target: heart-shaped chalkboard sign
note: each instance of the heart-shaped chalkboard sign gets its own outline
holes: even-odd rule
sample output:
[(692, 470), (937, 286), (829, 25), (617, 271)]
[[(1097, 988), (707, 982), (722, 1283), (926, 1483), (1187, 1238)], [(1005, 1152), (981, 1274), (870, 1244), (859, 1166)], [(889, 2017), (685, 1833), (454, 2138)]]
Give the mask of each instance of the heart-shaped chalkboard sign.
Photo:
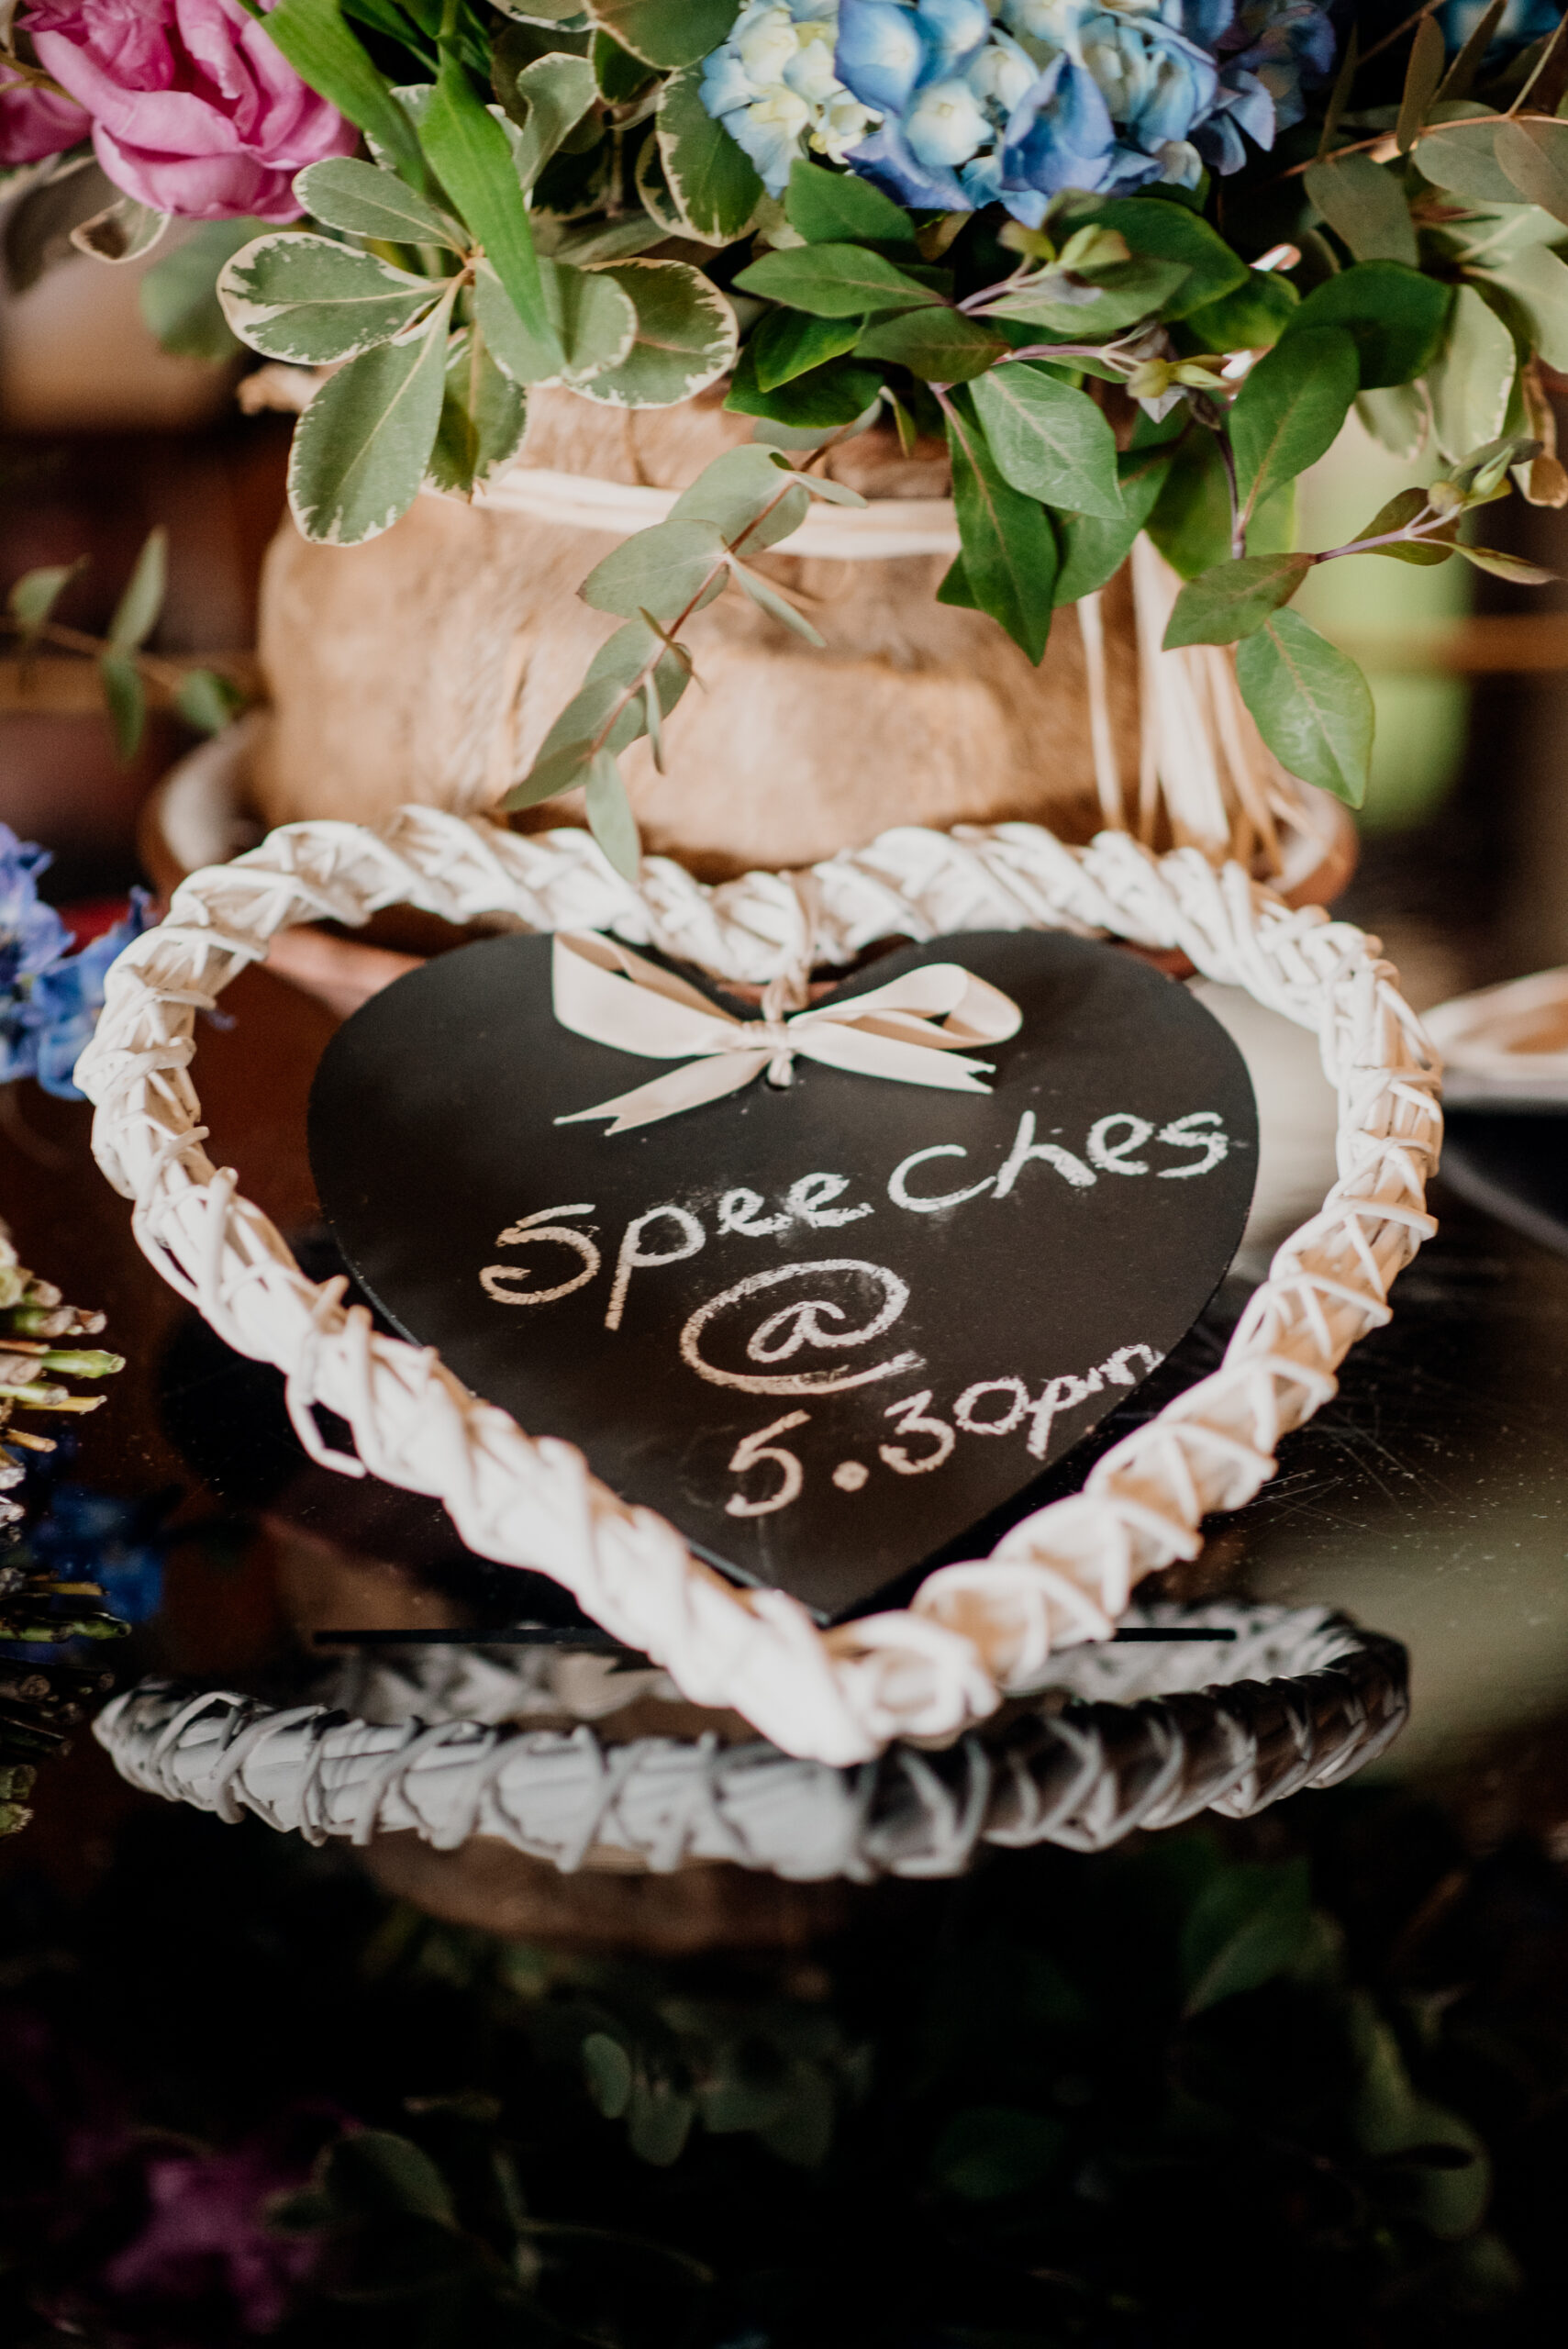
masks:
[[(393, 1323), (531, 1432), (570, 1438), (614, 1490), (660, 1510), (713, 1563), (745, 1581), (788, 1589), (823, 1618), (854, 1611), (1025, 1488), (1136, 1386), (1188, 1330), (1228, 1268), (1246, 1220), (1256, 1165), (1256, 1113), (1245, 1065), (1225, 1030), (1189, 994), (1125, 952), (1052, 932), (968, 933), (892, 952), (826, 1000), (862, 994), (930, 963), (959, 963), (1014, 1000), (1022, 1024), (984, 1055), (996, 1073), (988, 1093), (942, 1091), (798, 1060), (787, 1088), (764, 1081), (628, 1132), (558, 1120), (667, 1074), (669, 1065), (584, 1039), (554, 1018), (549, 936), (512, 936), (450, 952), (394, 983), (345, 1022), (324, 1055), (310, 1100), (310, 1154), (324, 1210), (347, 1264)], [(754, 1020), (757, 1008), (707, 988), (722, 1009)]]

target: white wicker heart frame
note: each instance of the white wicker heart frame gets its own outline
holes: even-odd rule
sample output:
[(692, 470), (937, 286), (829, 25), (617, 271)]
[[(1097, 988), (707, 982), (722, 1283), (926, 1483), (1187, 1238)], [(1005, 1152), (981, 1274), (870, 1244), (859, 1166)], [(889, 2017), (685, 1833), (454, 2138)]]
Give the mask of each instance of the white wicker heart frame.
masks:
[[(1142, 1576), (1201, 1551), (1203, 1517), (1243, 1506), (1274, 1472), (1276, 1442), (1334, 1395), (1336, 1368), (1355, 1340), (1389, 1319), (1389, 1285), (1435, 1228), (1423, 1201), (1440, 1143), (1440, 1065), (1375, 940), (1313, 907), (1294, 911), (1232, 863), (1217, 870), (1193, 849), (1156, 858), (1119, 832), (1074, 850), (1027, 823), (944, 833), (904, 827), (798, 874), (756, 872), (713, 888), (656, 857), (635, 887), (618, 878), (582, 830), (529, 837), (426, 807), (405, 807), (383, 831), (329, 820), (288, 825), (232, 863), (195, 873), (176, 890), (166, 919), (129, 945), (109, 972), (105, 1012), (76, 1076), (97, 1108), (93, 1146), (106, 1177), (134, 1202), (133, 1229), (148, 1258), (228, 1344), (284, 1372), (295, 1426), (317, 1460), (439, 1498), (478, 1555), (549, 1574), (612, 1634), (657, 1661), (693, 1702), (737, 1709), (784, 1751), (841, 1766), (872, 1757), (895, 1737), (946, 1742), (1040, 1681), (1052, 1647), (1107, 1636)], [(761, 985), (807, 962), (842, 966), (876, 941), (988, 929), (1055, 928), (1184, 952), (1199, 972), (1318, 1031), (1325, 1074), (1339, 1094), (1338, 1178), (1321, 1210), (1281, 1248), (1237, 1327), (1221, 1366), (1100, 1458), (1082, 1491), (1026, 1517), (984, 1557), (931, 1574), (908, 1606), (825, 1631), (787, 1594), (738, 1588), (695, 1558), (673, 1526), (604, 1486), (568, 1442), (528, 1436), (506, 1412), (468, 1393), (430, 1351), (378, 1333), (366, 1308), (342, 1304), (343, 1283), (307, 1280), (274, 1227), (207, 1158), (191, 1076), (196, 1016), (288, 926), (327, 918), (351, 926), (403, 902), (462, 924), (487, 918), (528, 930), (597, 928), (690, 961), (721, 979)], [(350, 1424), (359, 1458), (328, 1451), (309, 1412), (319, 1402)]]

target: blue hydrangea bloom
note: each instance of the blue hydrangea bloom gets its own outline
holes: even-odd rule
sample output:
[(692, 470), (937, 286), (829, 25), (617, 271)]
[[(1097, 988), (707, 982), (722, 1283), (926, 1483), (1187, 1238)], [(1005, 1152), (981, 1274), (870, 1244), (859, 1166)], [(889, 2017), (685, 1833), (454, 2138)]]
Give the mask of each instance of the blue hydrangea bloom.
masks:
[(134, 891), (129, 914), (79, 952), (72, 954), (72, 935), (58, 913), (37, 897), (37, 878), (53, 860), (41, 847), (19, 841), (10, 829), (0, 822), (0, 1083), (32, 1075), (50, 1092), (64, 1098), (82, 1099), (71, 1075), (76, 1060), (90, 1039), (104, 1000), (104, 975), (121, 950), (147, 926), (147, 893)]
[[(1195, 186), (1206, 167), (1229, 173), (1246, 160), (1244, 136), (1263, 150), (1303, 114), (1303, 82), (1323, 78), (1333, 65), (1334, 30), (1315, 0), (749, 0), (727, 45), (706, 61), (704, 103), (730, 127), (775, 193), (806, 145), (869, 177), (911, 208), (968, 209), (997, 200), (1024, 223), (1037, 227), (1060, 190), (1129, 191), (1157, 182)], [(809, 16), (810, 93), (806, 93), (797, 58)], [(823, 39), (835, 28), (831, 89), (823, 79)]]

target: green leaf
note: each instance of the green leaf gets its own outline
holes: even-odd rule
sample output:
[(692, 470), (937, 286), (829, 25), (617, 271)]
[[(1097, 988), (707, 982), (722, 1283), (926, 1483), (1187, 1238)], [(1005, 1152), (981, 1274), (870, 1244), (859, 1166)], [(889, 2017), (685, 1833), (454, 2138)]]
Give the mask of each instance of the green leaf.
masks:
[[(1375, 538), (1406, 528), (1426, 510), (1429, 502), (1426, 489), (1411, 486), (1390, 499), (1355, 536), (1359, 539)], [(1436, 566), (1451, 559), (1453, 552), (1452, 533), (1458, 527), (1458, 516), (1440, 540), (1413, 540), (1366, 550), (1370, 552), (1422, 567)]]
[(1435, 110), (1439, 125), (1424, 132), (1412, 155), (1423, 177), (1435, 186), (1478, 204), (1516, 203), (1518, 192), (1497, 159), (1493, 138), (1497, 118), (1492, 110), (1471, 104), (1451, 108), (1441, 105)]
[(1482, 571), (1517, 584), (1540, 585), (1554, 583), (1560, 575), (1510, 553), (1481, 547), (1461, 541), (1456, 543), (1455, 551), (1467, 562)]
[(969, 381), (984, 373), (1008, 352), (1008, 343), (976, 320), (945, 307), (923, 310), (877, 321), (862, 332), (855, 346), (857, 356), (905, 366), (923, 380), (946, 384)]
[(590, 763), (585, 780), (585, 811), (591, 834), (613, 868), (628, 882), (635, 884), (639, 874), (641, 850), (639, 831), (617, 763), (607, 749), (600, 751)]
[(1189, 273), (1179, 292), (1162, 304), (1162, 315), (1169, 321), (1177, 320), (1247, 284), (1249, 266), (1207, 222), (1180, 205), (1159, 197), (1137, 196), (1097, 203), (1091, 216), (1096, 226), (1120, 233), (1132, 252), (1183, 266)]
[(591, 662), (584, 685), (551, 726), (527, 776), (509, 793), (502, 805), (510, 811), (524, 808), (580, 785), (596, 746), (618, 754), (646, 731), (645, 703), (639, 686), (643, 673), (658, 655), (653, 672), (662, 709), (667, 715), (679, 702), (690, 679), (690, 664), (674, 650), (660, 650), (662, 639), (640, 618), (616, 630)]
[(186, 672), (175, 693), (176, 708), (188, 724), (203, 733), (216, 734), (224, 729), (242, 706), (243, 698), (229, 681), (212, 671), (199, 668)]
[(229, 360), (242, 348), (228, 326), (217, 293), (217, 280), (224, 266), (239, 250), (266, 232), (266, 224), (252, 218), (200, 223), (183, 243), (158, 262), (139, 281), (139, 302), (143, 323), (166, 352), (215, 363)]
[(614, 106), (628, 105), (635, 101), (653, 78), (649, 65), (620, 45), (610, 33), (601, 30), (594, 34), (590, 53), (597, 92), (606, 104)]
[(369, 351), (324, 383), (300, 418), (293, 441), (288, 477), (289, 503), (303, 535), (320, 543), (360, 545), (391, 527), (409, 508), (422, 484), (439, 421), (444, 395), (450, 295), (421, 338)]
[(1227, 1867), (1208, 1883), (1187, 1915), (1182, 1934), (1181, 1959), (1188, 2017), (1200, 2013), (1225, 1999), (1259, 1987), (1287, 1969), (1306, 1949), (1312, 1923), (1307, 1863), (1297, 1859), (1282, 1865), (1242, 1863)]
[(135, 661), (128, 654), (109, 651), (100, 655), (98, 663), (102, 686), (118, 757), (127, 764), (134, 757), (142, 739), (146, 709), (144, 685)]
[(406, 244), (433, 244), (462, 253), (469, 243), (459, 224), (388, 171), (354, 158), (332, 158), (302, 169), (294, 181), (294, 193), (306, 212), (323, 225), (368, 239)]
[(788, 224), (810, 244), (834, 242), (905, 249), (912, 260), (917, 256), (913, 222), (902, 207), (866, 179), (824, 168), (800, 158), (793, 163), (784, 207)]
[(518, 385), (561, 382), (577, 390), (622, 364), (631, 352), (637, 334), (637, 314), (628, 297), (607, 273), (584, 271), (542, 255), (539, 262), (541, 291), (550, 334), (546, 341), (532, 336), (485, 260), (477, 264), (474, 284), (474, 314), (496, 364)]
[(965, 582), (978, 607), (998, 621), (1033, 662), (1040, 661), (1049, 637), (1058, 555), (1052, 526), (1039, 503), (1015, 490), (999, 471), (969, 396), (960, 393), (949, 416), (949, 438)]
[(1498, 25), (1508, 5), (1508, 0), (1490, 0), (1490, 4), (1471, 31), (1440, 86), (1439, 98), (1451, 103), (1467, 98), (1477, 74), (1496, 36)]
[(450, 2195), (442, 2176), (429, 2157), (409, 2141), (391, 2132), (367, 2129), (343, 2135), (329, 2147), (320, 2165), (320, 2183), (338, 2211), (347, 2219), (364, 2221), (397, 2218), (415, 2220), (447, 2229), (457, 2223)]
[(581, 385), (584, 396), (596, 402), (628, 408), (673, 406), (694, 396), (734, 366), (738, 344), (736, 316), (723, 294), (694, 267), (675, 262), (636, 260), (608, 266), (593, 273), (615, 284), (629, 297), (636, 316), (635, 338), (626, 359)]
[(672, 625), (701, 590), (725, 553), (724, 535), (714, 522), (695, 518), (666, 520), (627, 540), (592, 570), (578, 591), (582, 600), (597, 609), (633, 618), (645, 609), (664, 626)]
[(705, 58), (726, 40), (739, 13), (740, 0), (586, 0), (588, 14), (593, 22), (613, 34), (621, 45), (651, 65), (666, 69), (684, 67)]
[[(809, 492), (777, 451), (753, 444), (729, 450), (710, 462), (676, 501), (669, 518), (672, 522), (702, 521), (717, 527), (726, 543), (750, 559), (792, 533), (804, 520), (810, 505)], [(766, 511), (766, 521), (755, 520)]]
[(774, 309), (764, 316), (753, 332), (749, 348), (758, 386), (762, 391), (772, 390), (851, 350), (862, 331), (859, 319), (828, 319), (789, 309)]
[(526, 202), (506, 129), (477, 95), (457, 53), (443, 46), (440, 69), (420, 128), (424, 148), (466, 225), (484, 248), (485, 255), (530, 338), (545, 349), (557, 340), (547, 308)]
[(1062, 562), (1053, 590), (1057, 606), (1068, 605), (1104, 586), (1126, 559), (1140, 530), (1143, 529), (1163, 488), (1173, 456), (1170, 447), (1153, 446), (1126, 451), (1118, 460), (1118, 484), (1123, 505), (1122, 514), (1115, 519), (1080, 514), (1058, 514), (1055, 518)]
[(1093, 400), (1048, 372), (1022, 362), (994, 370), (974, 385), (972, 397), (998, 469), (1015, 489), (1051, 506), (1119, 521), (1123, 514), (1114, 433)]
[(70, 244), (77, 250), (105, 263), (122, 264), (140, 258), (158, 244), (169, 225), (170, 215), (147, 206), (128, 196), (123, 196), (70, 230)]
[(973, 610), (981, 608), (968, 582), (962, 553), (953, 559), (937, 589), (936, 599), (938, 603), (951, 607)]
[(1300, 296), (1290, 280), (1278, 272), (1265, 273), (1253, 270), (1244, 286), (1188, 315), (1183, 326), (1197, 351), (1218, 352), (1268, 348), (1276, 343), (1298, 306)]
[(581, 2050), (586, 2084), (592, 2099), (603, 2116), (612, 2120), (620, 2118), (628, 2109), (632, 2092), (634, 2074), (630, 2057), (619, 2042), (605, 2032), (591, 2032), (584, 2040)]
[(531, 190), (545, 167), (595, 105), (597, 93), (593, 69), (587, 58), (553, 52), (530, 62), (506, 85), (507, 110), (521, 133), (516, 143), (516, 166), (521, 186)]
[(1393, 261), (1361, 262), (1321, 283), (1304, 299), (1287, 325), (1278, 348), (1284, 350), (1297, 332), (1330, 326), (1343, 327), (1357, 345), (1362, 389), (1370, 389), (1408, 382), (1423, 373), (1437, 351), (1447, 319), (1451, 289), (1440, 282)]
[(20, 629), (25, 642), (32, 642), (50, 618), (65, 586), (86, 567), (89, 558), (83, 556), (69, 563), (36, 567), (17, 578), (7, 592), (7, 609)]
[(754, 165), (722, 123), (709, 115), (701, 98), (702, 64), (695, 64), (674, 74), (664, 85), (657, 112), (656, 135), (665, 179), (687, 231), (713, 245), (726, 245), (751, 232), (764, 189)]
[(1296, 333), (1252, 367), (1233, 404), (1229, 425), (1244, 517), (1325, 455), (1336, 441), (1358, 389), (1358, 355), (1350, 335), (1340, 327), (1324, 327)]
[(443, 297), (443, 282), (415, 276), (372, 255), (312, 234), (276, 231), (245, 246), (227, 262), (217, 279), (217, 295), (229, 328), (244, 343), (272, 358), (309, 364), (350, 359), (401, 335)]
[(1414, 460), (1424, 443), (1428, 423), (1427, 406), (1418, 389), (1412, 384), (1358, 394), (1355, 409), (1364, 429), (1383, 448), (1407, 461)]
[(428, 479), (434, 488), (468, 497), (516, 458), (527, 425), (526, 394), (498, 368), (478, 326), (460, 331), (449, 340), (441, 413), (428, 468)]
[(731, 566), (732, 575), (748, 597), (777, 622), (817, 649), (824, 649), (825, 640), (810, 622), (764, 579), (737, 560)]
[[(1547, 364), (1559, 371), (1568, 370), (1568, 264), (1540, 243), (1521, 241), (1496, 253), (1473, 273), (1477, 283), (1499, 291), (1522, 311), (1530, 342)], [(1525, 217), (1540, 220), (1539, 211)]]
[(931, 2154), (931, 2170), (940, 2185), (966, 2201), (986, 2202), (1020, 2195), (1040, 2195), (1060, 2175), (1071, 2144), (1067, 2126), (1056, 2116), (1018, 2108), (979, 2107), (959, 2111), (946, 2123)]
[(770, 251), (739, 273), (735, 281), (738, 289), (826, 317), (859, 317), (873, 312), (940, 306), (941, 297), (872, 250), (849, 244), (824, 243)]
[(1418, 23), (1408, 61), (1396, 130), (1396, 146), (1401, 155), (1408, 153), (1426, 120), (1444, 76), (1447, 49), (1440, 27), (1429, 15)]
[(389, 86), (343, 18), (337, 0), (281, 0), (261, 21), (261, 28), (307, 83), (359, 128), (378, 140), (401, 177), (428, 195), (432, 194), (428, 171), (410, 120), (392, 95)]
[(638, 2080), (628, 2113), (628, 2141), (635, 2155), (653, 2167), (672, 2166), (684, 2150), (695, 2113), (695, 2104), (666, 2082)]
[(150, 530), (139, 551), (133, 572), (111, 618), (107, 640), (116, 651), (128, 653), (142, 647), (155, 628), (165, 597), (167, 582), (167, 530), (161, 524)]
[(1517, 353), (1512, 335), (1473, 286), (1462, 285), (1454, 295), (1450, 331), (1440, 356), (1427, 372), (1437, 445), (1444, 455), (1454, 461), (1495, 438), (1503, 430), (1517, 368)]
[(1310, 554), (1283, 553), (1227, 561), (1211, 567), (1185, 584), (1177, 597), (1163, 640), (1163, 650), (1170, 651), (1195, 644), (1231, 643), (1254, 632), (1297, 591), (1313, 564)]
[(1526, 200), (1550, 214), (1556, 221), (1568, 223), (1568, 122), (1504, 120), (1495, 134), (1495, 153), (1508, 179)]
[(1094, 343), (1165, 307), (1190, 273), (1179, 262), (1140, 258), (1084, 273), (1084, 284), (1095, 289), (1091, 299), (1068, 303), (1053, 291), (1062, 282), (1052, 271), (987, 304), (985, 317), (1040, 327), (1052, 339)]
[(1419, 260), (1415, 228), (1400, 181), (1390, 169), (1377, 163), (1366, 153), (1350, 153), (1311, 165), (1305, 174), (1306, 190), (1313, 204), (1349, 247), (1358, 262), (1385, 258), (1416, 268)]
[(1351, 807), (1360, 807), (1365, 796), (1374, 729), (1374, 714), (1370, 688), (1356, 663), (1320, 635), (1298, 614), (1287, 609), (1277, 613), (1237, 649), (1237, 677), (1242, 695), (1266, 744), (1289, 772), (1334, 794)]
[(755, 334), (740, 357), (725, 402), (728, 411), (770, 419), (784, 428), (822, 435), (856, 422), (877, 399), (883, 381), (877, 370), (838, 361), (813, 368), (764, 392), (757, 377), (757, 339)]

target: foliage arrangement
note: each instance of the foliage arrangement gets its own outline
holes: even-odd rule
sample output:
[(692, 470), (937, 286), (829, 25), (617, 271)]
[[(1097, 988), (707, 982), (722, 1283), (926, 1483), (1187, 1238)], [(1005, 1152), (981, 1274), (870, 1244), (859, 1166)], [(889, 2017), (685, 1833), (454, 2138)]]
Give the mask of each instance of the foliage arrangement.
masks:
[[(1139, 2349), (1151, 2341), (1251, 2339), (1261, 2317), (1286, 2348), (1333, 2333), (1358, 2349), (1551, 2339), (1562, 2313), (1558, 2243), (1568, 2043), (1557, 1959), (1568, 1911), (1562, 1872), (1527, 1846), (1473, 1859), (1441, 1817), (1393, 1792), (1314, 1797), (1262, 1829), (1162, 1835), (1116, 1857), (1004, 1854), (973, 1879), (860, 1894), (851, 1932), (810, 1956), (575, 1959), (440, 1925), (383, 1901), (343, 1854), (165, 1809), (129, 1820), (115, 1871), (79, 1913), (17, 1890), (0, 1908), (0, 2323), (26, 2349), (69, 2337), (126, 2349), (231, 2349), (260, 2335), (305, 2349), (481, 2349), (581, 2343), (601, 2349)], [(608, 2117), (628, 2074), (681, 2127)]]
[[(58, 1651), (72, 1642), (117, 1638), (129, 1627), (100, 1606), (104, 1588), (43, 1545), (28, 1543), (19, 1531), (25, 1511), (17, 1500), (0, 1497), (0, 1837), (19, 1831), (31, 1815), (25, 1804), (39, 1762), (66, 1749), (68, 1731), (108, 1685), (111, 1675), (59, 1657)], [(77, 1414), (96, 1410), (104, 1397), (79, 1395), (60, 1382), (66, 1377), (99, 1378), (122, 1369), (122, 1356), (71, 1341), (102, 1331), (106, 1317), (64, 1304), (61, 1291), (21, 1266), (10, 1240), (0, 1226), (0, 1496), (15, 1491), (28, 1475), (27, 1454), (49, 1454), (54, 1441), (15, 1424), (17, 1411)]]
[[(1362, 551), (1418, 563), (1463, 559), (1525, 582), (1544, 574), (1469, 541), (1463, 518), (1513, 484), (1537, 504), (1568, 501), (1541, 371), (1568, 364), (1568, 23), (1556, 8), (1265, 0), (133, 0), (107, 14), (78, 0), (24, 0), (0, 83), (0, 153), (38, 179), (17, 210), (77, 204), (76, 244), (113, 260), (149, 249), (172, 215), (209, 224), (151, 273), (148, 301), (172, 348), (209, 350), (226, 333), (272, 361), (325, 371), (295, 435), (290, 498), (306, 535), (347, 547), (387, 529), (424, 487), (470, 495), (517, 455), (531, 387), (552, 384), (611, 407), (671, 406), (717, 385), (762, 442), (805, 449), (881, 420), (949, 460), (962, 544), (940, 596), (988, 613), (1037, 661), (1057, 608), (1101, 587), (1144, 529), (1187, 582), (1167, 642), (1236, 644), (1242, 693), (1268, 745), (1292, 773), (1357, 802), (1367, 777), (1373, 704), (1356, 666), (1291, 607), (1310, 568)], [(653, 738), (688, 673), (675, 629), (729, 578), (785, 618), (749, 563), (825, 482), (780, 484), (755, 465), (693, 485), (681, 512), (585, 591), (624, 619), (524, 789), (528, 798), (585, 784), (595, 831), (623, 864), (636, 844), (614, 759), (639, 728)], [(1428, 456), (1428, 481), (1337, 548), (1295, 549), (1292, 485), (1332, 444), (1352, 408), (1391, 449)]]

